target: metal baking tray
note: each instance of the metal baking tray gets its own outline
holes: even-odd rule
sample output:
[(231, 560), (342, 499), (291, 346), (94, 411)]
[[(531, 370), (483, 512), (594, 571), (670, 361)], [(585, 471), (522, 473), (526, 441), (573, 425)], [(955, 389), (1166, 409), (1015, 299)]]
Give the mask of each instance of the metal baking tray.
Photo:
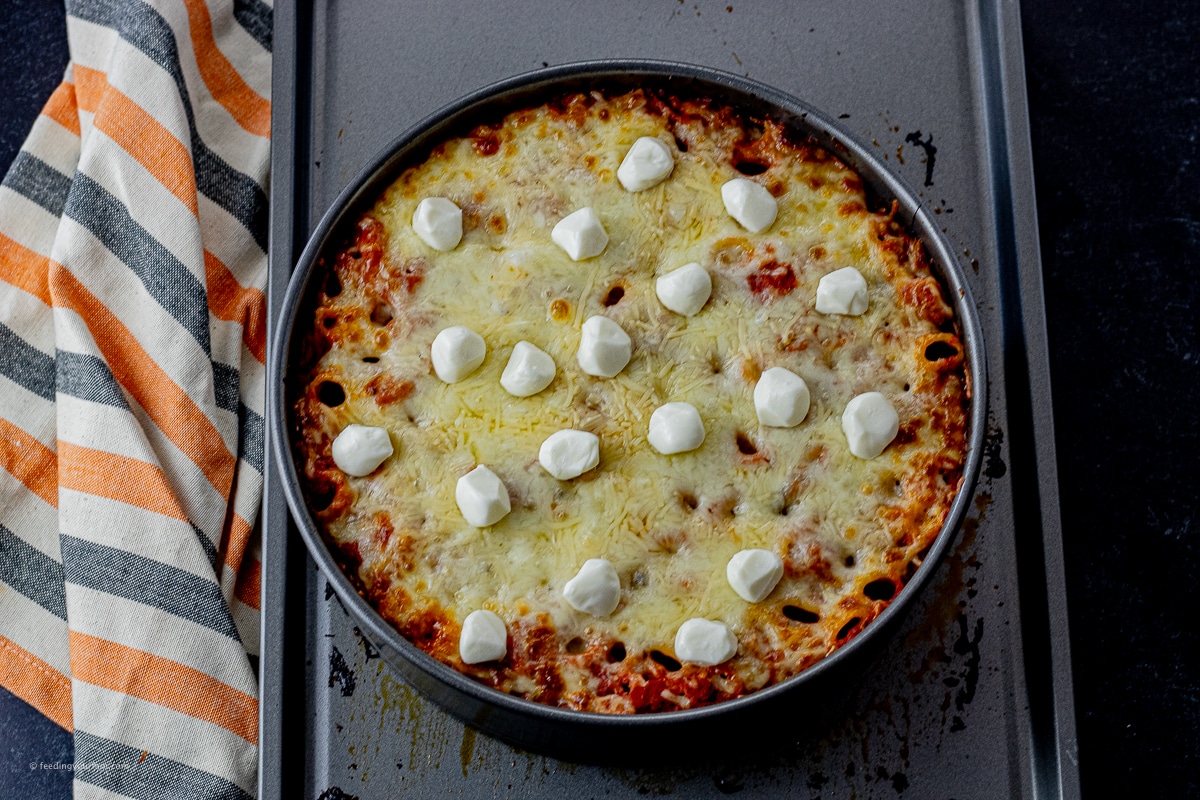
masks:
[(779, 746), (755, 757), (639, 768), (583, 766), (521, 751), (471, 729), (416, 694), (361, 635), (312, 564), (288, 516), (273, 463), (268, 465), (265, 497), (260, 796), (296, 798), (643, 796), (870, 797), (1075, 798), (1079, 793), (1037, 231), (1016, 2), (926, 1), (914, 7), (879, 7), (867, 2), (812, 3), (651, 0), (577, 4), (516, 0), (503, 4), (398, 2), (385, 10), (365, 0), (276, 8), (270, 277), (271, 330), (293, 265), (316, 222), (348, 182), (395, 135), (453, 99), (501, 78), (550, 64), (610, 57), (661, 57), (744, 73), (824, 109), (874, 147), (913, 186), (956, 247), (981, 315), (990, 368), (987, 464), (968, 521), (931, 584), (861, 683), (821, 719), (779, 719)]

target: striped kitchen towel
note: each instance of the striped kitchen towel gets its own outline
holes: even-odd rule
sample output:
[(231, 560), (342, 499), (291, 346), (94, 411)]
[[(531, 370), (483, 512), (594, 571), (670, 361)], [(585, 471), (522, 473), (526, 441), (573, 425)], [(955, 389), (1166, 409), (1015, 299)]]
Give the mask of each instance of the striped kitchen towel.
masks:
[(265, 0), (67, 0), (71, 64), (0, 186), (0, 684), (75, 735), (74, 793), (77, 798), (246, 798), (256, 793), (258, 598), (259, 565), (256, 524), (262, 492), (271, 11)]

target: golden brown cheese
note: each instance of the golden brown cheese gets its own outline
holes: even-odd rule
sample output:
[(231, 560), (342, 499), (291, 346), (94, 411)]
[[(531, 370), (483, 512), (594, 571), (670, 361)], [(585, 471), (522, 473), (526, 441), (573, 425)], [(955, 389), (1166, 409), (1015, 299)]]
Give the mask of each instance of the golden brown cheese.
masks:
[[(293, 402), (295, 442), (310, 502), (348, 572), (382, 614), (413, 642), (451, 666), (503, 690), (552, 705), (603, 712), (660, 711), (712, 703), (744, 694), (795, 675), (850, 639), (885, 607), (937, 535), (960, 483), (965, 451), (966, 380), (951, 312), (918, 244), (888, 214), (869, 211), (860, 178), (832, 155), (770, 121), (744, 119), (725, 106), (640, 92), (622, 96), (578, 95), (518, 113), (437, 147), (427, 161), (406, 171), (363, 218), (352, 241), (329, 261)], [(900, 413), (900, 434), (881, 456), (866, 461), (851, 455), (839, 422), (847, 401), (863, 391), (881, 391)], [(773, 365), (787, 367), (808, 382), (813, 402), (806, 421), (791, 429), (759, 427), (752, 396), (758, 375)], [(633, 359), (615, 379), (596, 379), (581, 372), (575, 358), (582, 322), (597, 313), (617, 321), (634, 339)], [(495, 526), (478, 530), (464, 521), (454, 500), (456, 480), (480, 463), (494, 470), (510, 490), (513, 511)], [(367, 478), (347, 478), (331, 462), (330, 443), (351, 422), (388, 429), (398, 452)], [(738, 655), (719, 667), (681, 666), (672, 651), (676, 629), (692, 616), (724, 621), (739, 638)], [(600, 468), (571, 481), (556, 481), (537, 464), (538, 447), (549, 434), (569, 426), (599, 435)], [(587, 558), (611, 560), (621, 577), (622, 601), (611, 617), (591, 617), (566, 604), (561, 589)], [(481, 333), (489, 350), (482, 368), (457, 384), (444, 384), (432, 372), (429, 347), (437, 332), (461, 324)], [(694, 452), (663, 457), (646, 440), (650, 412), (671, 401), (688, 401), (700, 411), (708, 438)], [(766, 548), (782, 556), (786, 575), (765, 601), (749, 605), (726, 583), (726, 563), (743, 548)], [(764, 184), (779, 202), (778, 219), (762, 234), (749, 234), (725, 213), (719, 187), (743, 173)], [(658, 186), (633, 195), (615, 179), (620, 160), (639, 136), (656, 136), (675, 151), (675, 171)], [(488, 608), (506, 621), (509, 653), (500, 663), (465, 666), (456, 653), (459, 627), (468, 612)], [(690, 319), (665, 310), (654, 295), (655, 278), (694, 260), (714, 277), (712, 300)], [(559, 373), (547, 390), (526, 399), (508, 395), (498, 381), (514, 344), (526, 339), (553, 356)], [(430, 195), (449, 198), (464, 210), (464, 239), (453, 252), (434, 252), (409, 225), (417, 202)], [(550, 241), (555, 222), (585, 205), (595, 208), (611, 239), (603, 255), (577, 264)], [(818, 279), (843, 266), (855, 266), (868, 280), (870, 306), (862, 316), (821, 315), (813, 308)]]

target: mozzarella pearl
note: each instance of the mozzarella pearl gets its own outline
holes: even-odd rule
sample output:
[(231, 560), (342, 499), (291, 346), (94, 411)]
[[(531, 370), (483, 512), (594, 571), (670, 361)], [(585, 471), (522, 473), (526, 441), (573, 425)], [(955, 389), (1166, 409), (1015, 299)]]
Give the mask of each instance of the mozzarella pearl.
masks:
[(385, 460), (394, 454), (394, 449), (388, 431), (384, 428), (350, 424), (335, 439), (331, 448), (333, 460), (338, 468), (347, 475), (358, 477), (370, 474)]
[(582, 326), (580, 345), (577, 354), (577, 360), (581, 369), (586, 373), (597, 377), (610, 378), (621, 372), (628, 363), (632, 354), (632, 340), (619, 324), (603, 316), (592, 316)]
[(609, 240), (608, 236), (596, 212), (589, 206), (576, 211), (559, 221), (551, 231), (551, 240), (567, 253), (573, 261), (585, 260), (598, 255), (604, 250)]
[(432, 343), (431, 356), (435, 372), (442, 381), (452, 384), (461, 380), (476, 370), (482, 363), (486, 355), (486, 345), (481, 336), (468, 328), (461, 326), (452, 326), (439, 332)]
[(880, 455), (896, 436), (899, 428), (899, 419), (898, 414), (882, 393), (876, 392), (867, 392), (854, 397), (847, 405), (842, 416), (842, 427), (852, 453), (859, 458), (869, 459)]
[(487, 527), (499, 521), (511, 511), (511, 504), (507, 489), (499, 477), (486, 466), (480, 465), (473, 470), (460, 478), (457, 483), (455, 497), (461, 513), (468, 523), (476, 527)]
[(675, 639), (675, 654), (680, 661), (693, 663), (703, 666), (714, 666), (730, 659), (737, 653), (738, 643), (731, 630), (723, 623), (700, 618), (692, 618), (683, 623), (678, 630)]
[(417, 206), (412, 219), (412, 227), (419, 237), (429, 246), (440, 251), (451, 251), (461, 242), (463, 231), (461, 209), (450, 200), (439, 197), (424, 198)]
[(861, 315), (868, 309), (867, 283), (859, 271), (853, 267), (846, 267), (827, 274), (820, 279), (816, 295), (816, 311), (827, 314)]
[(471, 612), (463, 622), (459, 643), (459, 654), (462, 661), (467, 664), (474, 664), (503, 659), (507, 653), (507, 631), (503, 620), (493, 612), (481, 609)]
[(539, 450), (539, 462), (546, 471), (559, 480), (569, 480), (595, 468), (599, 462), (599, 440), (597, 436), (588, 432), (571, 429), (559, 430), (544, 440)]
[(551, 356), (527, 341), (521, 341), (516, 344), (500, 378), (501, 385), (509, 393), (518, 397), (527, 397), (542, 391), (552, 382), (556, 374), (556, 366)]
[(659, 139), (651, 137), (642, 137), (637, 140), (627, 153), (617, 171), (618, 180), (627, 191), (637, 192), (653, 187), (667, 178), (672, 172), (674, 165), (674, 158), (671, 149)]
[(776, 200), (765, 187), (747, 178), (736, 178), (724, 184), (721, 189), (722, 199), (728, 214), (746, 229), (754, 233), (761, 233), (771, 226), (776, 219), (778, 208)]
[(754, 603), (762, 601), (772, 592), (783, 576), (784, 568), (782, 559), (773, 552), (762, 549), (745, 549), (735, 554), (727, 564), (727, 580), (736, 593), (748, 602)]
[(620, 600), (620, 581), (615, 567), (606, 559), (595, 558), (586, 561), (575, 576), (564, 585), (563, 596), (574, 609), (595, 616), (608, 616), (616, 609)]
[(810, 392), (804, 380), (793, 372), (781, 367), (773, 367), (763, 372), (754, 388), (754, 402), (760, 424), (775, 427), (795, 427), (806, 417), (810, 407)]
[(698, 263), (693, 262), (683, 266), (658, 278), (655, 285), (657, 297), (663, 306), (676, 313), (686, 316), (691, 316), (699, 312), (707, 302), (712, 293), (712, 279), (708, 272)]
[(705, 429), (699, 413), (694, 406), (685, 402), (673, 402), (662, 405), (653, 412), (650, 419), (648, 439), (651, 445), (661, 454), (668, 455), (691, 451), (701, 446), (705, 438)]

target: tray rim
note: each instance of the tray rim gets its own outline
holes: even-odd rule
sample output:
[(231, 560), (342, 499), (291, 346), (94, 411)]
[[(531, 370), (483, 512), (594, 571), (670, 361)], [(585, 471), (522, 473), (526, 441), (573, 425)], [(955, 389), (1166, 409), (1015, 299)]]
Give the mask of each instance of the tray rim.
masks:
[[(990, 48), (1001, 67), (993, 77), (992, 90), (999, 98), (1000, 121), (1013, 128), (1003, 163), (998, 165), (992, 152), (980, 174), (987, 179), (1000, 165), (1016, 174), (1015, 179), (997, 201), (1024, 211), (1017, 214), (1015, 232), (1020, 241), (1018, 271), (1034, 278), (1024, 289), (1034, 302), (1025, 308), (1031, 332), (1032, 367), (1048, 376), (1040, 262), (1021, 43), (1019, 3), (1014, 0), (977, 0), (964, 9), (969, 22), (962, 46), (973, 55), (981, 47)], [(294, 231), (305, 229), (310, 168), (299, 155), (310, 131), (295, 127), (295, 120), (304, 119), (310, 95), (296, 91), (298, 77), (311, 79), (311, 8), (276, 8), (276, 66), (273, 81), (275, 135), (272, 162), (271, 223), (273, 268), (280, 263), (290, 272)], [(261, 691), (259, 791), (262, 798), (294, 795), (287, 787), (300, 786), (293, 770), (282, 770), (283, 706), (284, 687), (304, 682), (288, 681), (284, 663), (303, 663), (304, 649), (290, 644), (305, 634), (287, 615), (288, 600), (306, 602), (281, 586), (274, 592), (268, 587), (267, 574), (304, 579), (305, 556), (295, 557), (296, 534), (284, 523), (282, 535), (264, 536), (263, 641)], [(1042, 436), (1051, 425), (1048, 381), (1041, 381), (1033, 404), (1038, 428), (1037, 461), (1051, 469), (1038, 472), (1041, 509), (1049, 522), (1044, 555), (1048, 576), (1060, 579), (1049, 608), (1054, 662), (1037, 670), (1054, 687), (1054, 740), (1056, 779), (1050, 787), (1035, 779), (1022, 790), (1041, 796), (1079, 797), (1079, 782), (1074, 733), (1074, 712), (1064, 587), (1061, 532), (1059, 525), (1053, 439)], [(271, 490), (272, 459), (268, 459), (264, 496), (264, 531), (271, 527), (270, 520), (288, 516), (277, 489)], [(282, 290), (277, 268), (269, 274), (269, 316)], [(978, 73), (970, 80), (977, 98), (984, 90)], [(992, 17), (988, 32), (980, 33), (979, 18)], [(1028, 665), (1015, 676), (1020, 686), (1028, 679)]]

